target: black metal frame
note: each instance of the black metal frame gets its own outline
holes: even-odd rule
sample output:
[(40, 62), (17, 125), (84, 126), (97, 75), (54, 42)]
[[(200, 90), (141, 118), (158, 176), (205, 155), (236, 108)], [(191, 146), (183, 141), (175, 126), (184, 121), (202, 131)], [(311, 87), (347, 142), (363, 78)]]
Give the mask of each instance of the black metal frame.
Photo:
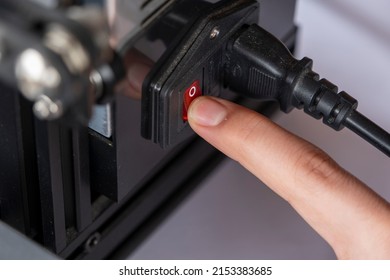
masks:
[[(33, 117), (30, 103), (23, 99), (16, 91), (0, 83), (0, 219), (53, 252), (61, 258), (72, 259), (88, 259), (125, 258), (186, 196), (190, 194), (224, 157), (224, 156), (196, 136), (169, 151), (163, 151), (155, 145), (139, 137), (140, 113), (139, 103), (118, 97), (116, 110), (115, 118), (117, 125), (113, 139), (106, 139), (94, 132), (85, 128), (70, 128), (54, 122), (50, 123), (37, 120)], [(296, 36), (296, 29), (293, 23), (295, 0), (287, 1), (269, 1), (262, 2), (262, 10), (272, 14), (276, 17), (282, 12), (283, 16), (277, 25), (268, 21), (261, 24), (269, 29), (293, 49)], [(251, 104), (264, 113), (273, 113), (276, 109), (274, 104)], [(121, 147), (130, 146), (128, 151), (112, 149), (120, 142)], [(125, 172), (137, 168), (137, 164), (139, 169), (134, 178)], [(104, 185), (108, 186), (105, 195), (100, 194)], [(7, 258), (0, 250), (0, 258)], [(109, 193), (113, 189), (117, 189), (117, 193)]]

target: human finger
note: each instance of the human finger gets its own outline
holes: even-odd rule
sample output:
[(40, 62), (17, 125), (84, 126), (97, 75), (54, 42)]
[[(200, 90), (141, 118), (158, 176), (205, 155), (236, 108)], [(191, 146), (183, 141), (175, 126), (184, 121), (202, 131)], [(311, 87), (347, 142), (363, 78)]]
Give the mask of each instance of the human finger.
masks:
[(209, 97), (199, 97), (189, 107), (189, 122), (194, 131), (228, 156), (239, 162), (282, 197), (288, 201), (319, 234), (332, 246), (339, 258), (390, 258), (390, 208), (388, 203), (377, 195), (361, 182), (344, 170), (325, 153), (313, 145), (278, 126), (262, 115), (227, 101)]

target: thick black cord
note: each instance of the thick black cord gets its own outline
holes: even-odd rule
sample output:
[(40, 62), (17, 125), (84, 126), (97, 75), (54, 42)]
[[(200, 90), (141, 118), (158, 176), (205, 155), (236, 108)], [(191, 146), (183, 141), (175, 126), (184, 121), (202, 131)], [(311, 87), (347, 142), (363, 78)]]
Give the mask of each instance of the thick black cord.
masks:
[(317, 119), (322, 119), (323, 123), (338, 131), (346, 126), (390, 157), (390, 134), (356, 111), (358, 102), (345, 92), (338, 92), (338, 87), (325, 79), (320, 79), (319, 75), (312, 71), (312, 60), (305, 58), (298, 60), (294, 58), (286, 47), (275, 37), (257, 25), (252, 25), (240, 31), (227, 47), (225, 66), (225, 85), (237, 92), (247, 97), (265, 100), (277, 100), (280, 104), (281, 110), (287, 113), (294, 108), (304, 109), (306, 113)]
[(349, 117), (347, 117), (344, 123), (347, 128), (354, 132), (373, 145), (385, 154), (390, 157), (390, 134), (374, 123), (363, 115), (356, 111), (353, 111)]

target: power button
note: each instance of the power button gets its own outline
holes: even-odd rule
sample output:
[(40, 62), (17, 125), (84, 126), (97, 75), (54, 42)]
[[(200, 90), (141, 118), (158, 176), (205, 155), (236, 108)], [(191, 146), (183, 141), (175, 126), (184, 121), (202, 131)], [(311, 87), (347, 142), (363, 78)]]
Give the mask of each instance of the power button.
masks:
[(202, 92), (199, 80), (196, 80), (186, 89), (184, 93), (183, 104), (183, 113), (182, 117), (183, 121), (188, 121), (188, 109), (192, 101), (198, 97), (202, 95)]

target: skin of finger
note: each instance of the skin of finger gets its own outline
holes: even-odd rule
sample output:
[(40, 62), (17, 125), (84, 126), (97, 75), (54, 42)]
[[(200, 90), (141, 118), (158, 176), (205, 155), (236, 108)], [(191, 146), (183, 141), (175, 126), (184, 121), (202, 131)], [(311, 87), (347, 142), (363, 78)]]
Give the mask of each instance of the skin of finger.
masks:
[[(239, 162), (262, 181), (290, 203), (315, 230), (332, 246), (339, 258), (390, 258), (390, 211), (388, 203), (378, 196), (362, 183), (337, 165), (333, 160), (318, 148), (281, 128), (266, 118), (254, 112), (224, 100), (210, 98), (208, 102), (218, 102), (224, 106), (228, 112), (226, 119), (220, 125), (213, 127), (200, 126), (190, 118), (190, 125), (200, 136), (233, 159)], [(204, 106), (204, 101), (209, 97), (203, 97), (194, 101), (189, 110), (199, 105)], [(383, 247), (384, 242), (389, 245)]]

